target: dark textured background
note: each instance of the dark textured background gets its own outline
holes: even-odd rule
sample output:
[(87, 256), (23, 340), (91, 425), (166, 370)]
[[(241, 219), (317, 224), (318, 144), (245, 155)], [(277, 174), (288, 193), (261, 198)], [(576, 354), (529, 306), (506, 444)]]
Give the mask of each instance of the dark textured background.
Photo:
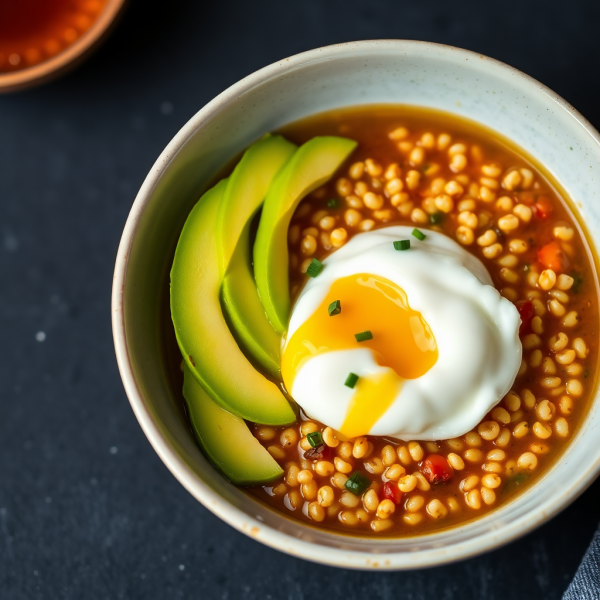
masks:
[(413, 38), (457, 45), (498, 58), (537, 78), (561, 94), (596, 125), (600, 125), (600, 80), (598, 76), (600, 1), (568, 0), (479, 2), (455, 0), (336, 0), (201, 2), (197, 0), (133, 0), (113, 36), (85, 66), (45, 88), (0, 98), (0, 596), (1, 600), (44, 599), (193, 598), (243, 600), (364, 599), (558, 599), (572, 576), (598, 522), (599, 482), (557, 518), (521, 540), (482, 557), (433, 570), (404, 573), (362, 573), (317, 566), (279, 554), (232, 530), (197, 503), (168, 472), (147, 442), (127, 402), (116, 367), (111, 337), (109, 303), (113, 264), (121, 231), (137, 190), (156, 157), (181, 126), (210, 99), (243, 76), (278, 59), (316, 46), (367, 38)]

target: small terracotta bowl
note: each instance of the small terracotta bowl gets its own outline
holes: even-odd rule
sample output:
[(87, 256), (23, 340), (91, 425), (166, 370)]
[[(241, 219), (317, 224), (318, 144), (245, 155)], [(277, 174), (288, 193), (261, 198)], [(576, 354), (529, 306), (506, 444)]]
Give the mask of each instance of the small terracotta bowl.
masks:
[(237, 529), (276, 549), (306, 559), (335, 566), (368, 569), (405, 569), (439, 565), (491, 550), (534, 529), (569, 504), (591, 483), (600, 471), (600, 401), (596, 392), (583, 423), (560, 458), (535, 483), (507, 503), (464, 524), (415, 537), (383, 538), (344, 535), (288, 518), (226, 481), (200, 453), (181, 408), (180, 393), (169, 381), (164, 344), (170, 262), (186, 216), (218, 171), (263, 134), (303, 117), (326, 110), (361, 104), (395, 103), (426, 106), (471, 118), (507, 136), (544, 165), (576, 204), (575, 209), (593, 247), (600, 243), (600, 135), (582, 116), (551, 90), (515, 69), (484, 56), (456, 48), (415, 41), (380, 40), (349, 43), (309, 51), (264, 68), (230, 87), (198, 112), (171, 141), (152, 168), (138, 194), (126, 224), (117, 257), (112, 298), (113, 333), (120, 371), (131, 405), (149, 441), (176, 478), (211, 511)]
[(49, 81), (67, 72), (88, 57), (106, 37), (115, 23), (127, 1), (128, 0), (108, 0), (106, 6), (92, 25), (77, 41), (49, 59), (30, 67), (14, 71), (0, 73), (0, 93), (12, 92), (36, 86)]

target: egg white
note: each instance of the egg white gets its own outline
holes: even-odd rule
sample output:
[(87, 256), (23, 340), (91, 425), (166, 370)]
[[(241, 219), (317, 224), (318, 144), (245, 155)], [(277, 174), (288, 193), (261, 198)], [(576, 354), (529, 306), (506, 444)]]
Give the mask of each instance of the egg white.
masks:
[[(324, 260), (321, 274), (308, 282), (293, 308), (287, 339), (315, 312), (336, 280), (350, 275), (366, 273), (386, 278), (405, 290), (411, 308), (420, 312), (431, 328), (438, 347), (438, 360), (424, 376), (404, 382), (392, 405), (367, 433), (407, 440), (438, 440), (460, 436), (474, 428), (511, 388), (521, 364), (522, 348), (518, 334), (520, 319), (515, 306), (499, 294), (483, 264), (448, 236), (427, 230), (425, 241), (419, 241), (411, 235), (412, 227), (394, 226), (355, 236), (343, 247)], [(341, 429), (354, 391), (343, 384), (350, 371), (364, 377), (384, 370), (377, 363), (372, 352), (368, 348), (333, 351), (315, 356), (306, 361), (297, 374), (290, 393), (308, 415), (335, 429)], [(393, 240), (410, 239), (412, 247), (407, 251), (395, 251)]]

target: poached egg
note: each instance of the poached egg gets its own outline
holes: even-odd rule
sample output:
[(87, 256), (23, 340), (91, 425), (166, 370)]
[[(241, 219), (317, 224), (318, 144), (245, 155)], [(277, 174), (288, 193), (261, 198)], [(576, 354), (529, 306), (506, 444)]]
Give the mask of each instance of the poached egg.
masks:
[[(520, 318), (516, 307), (498, 293), (485, 266), (452, 239), (434, 231), (427, 231), (424, 241), (412, 236), (413, 227), (393, 226), (357, 235), (323, 261), (323, 270), (316, 278), (310, 279), (294, 305), (282, 355), (282, 374), (287, 390), (308, 415), (339, 432), (344, 439), (369, 434), (408, 440), (436, 440), (457, 437), (471, 430), (510, 390), (521, 364), (522, 350), (519, 335)], [(397, 251), (393, 241), (410, 240), (410, 249)], [(330, 316), (328, 309), (330, 304), (339, 300), (341, 312)], [(353, 388), (345, 384), (350, 374), (359, 376)], [(371, 338), (358, 341), (354, 334), (370, 332)]]

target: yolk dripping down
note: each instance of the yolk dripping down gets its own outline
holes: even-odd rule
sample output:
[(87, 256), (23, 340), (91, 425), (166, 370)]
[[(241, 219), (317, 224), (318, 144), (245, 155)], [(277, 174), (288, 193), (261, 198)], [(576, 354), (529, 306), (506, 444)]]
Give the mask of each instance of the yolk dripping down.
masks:
[[(403, 380), (421, 377), (436, 363), (438, 354), (436, 341), (428, 325), (419, 312), (411, 309), (404, 291), (394, 283), (384, 278), (367, 274), (358, 274), (336, 280), (318, 309), (294, 332), (285, 349), (282, 359), (282, 376), (287, 389), (291, 391), (295, 377), (306, 361), (317, 355), (338, 350), (371, 349), (378, 365), (389, 368), (377, 374), (360, 377), (355, 387), (340, 433), (349, 438), (366, 434), (391, 405), (399, 393)], [(328, 306), (337, 299), (341, 301), (341, 314), (329, 317)], [(357, 342), (353, 334), (370, 330), (374, 339)]]

